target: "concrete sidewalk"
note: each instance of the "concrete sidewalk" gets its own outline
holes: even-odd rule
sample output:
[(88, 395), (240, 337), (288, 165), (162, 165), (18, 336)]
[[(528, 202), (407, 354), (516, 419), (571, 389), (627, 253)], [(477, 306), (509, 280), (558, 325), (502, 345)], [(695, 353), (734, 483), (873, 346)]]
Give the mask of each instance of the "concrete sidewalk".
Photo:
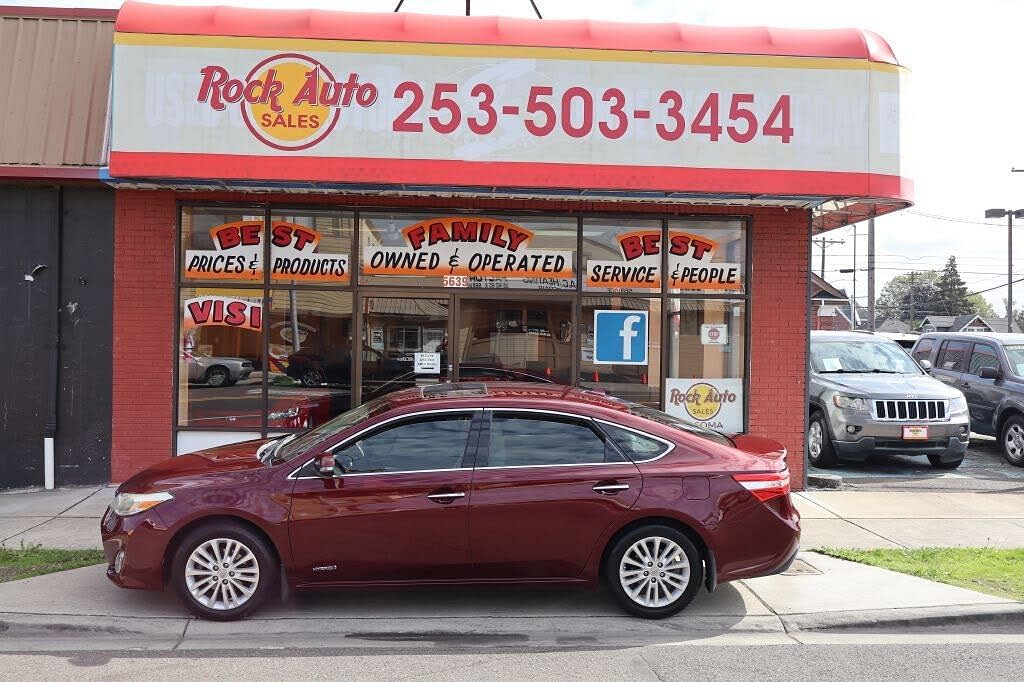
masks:
[(0, 584), (0, 651), (147, 649), (151, 650), (301, 648), (361, 650), (387, 648), (425, 649), (439, 645), (454, 648), (515, 647), (519, 648), (618, 647), (701, 640), (739, 634), (784, 636), (792, 632), (837, 628), (921, 625), (962, 625), (967, 622), (1024, 625), (1024, 604), (811, 553), (802, 553), (788, 574), (724, 584), (712, 595), (702, 590), (685, 612), (666, 620), (648, 621), (623, 615), (606, 591), (523, 588), (436, 588), (303, 593), (285, 605), (273, 598), (248, 621), (217, 623), (192, 619), (172, 594), (122, 590), (107, 582), (102, 565)]
[[(882, 548), (940, 546), (1024, 547), (1024, 491), (986, 492), (919, 492), (805, 491), (792, 495), (802, 517), (802, 548)], [(69, 487), (52, 491), (25, 491), (0, 493), (0, 545), (14, 548), (36, 544), (56, 548), (100, 548), (99, 522), (113, 496), (114, 486)]]

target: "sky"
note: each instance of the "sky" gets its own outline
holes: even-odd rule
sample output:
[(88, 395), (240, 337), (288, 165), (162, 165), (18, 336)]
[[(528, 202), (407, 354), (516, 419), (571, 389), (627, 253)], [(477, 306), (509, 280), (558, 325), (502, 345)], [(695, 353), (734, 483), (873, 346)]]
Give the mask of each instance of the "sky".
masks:
[[(901, 64), (911, 69), (911, 92), (903, 105), (911, 110), (910, 175), (915, 183), (915, 206), (876, 220), (876, 291), (893, 276), (913, 270), (941, 269), (950, 255), (954, 256), (970, 292), (1002, 286), (984, 295), (1000, 314), (1005, 310), (1007, 259), (1007, 220), (984, 220), (986, 208), (1024, 208), (1024, 173), (1011, 173), (1011, 167), (1024, 168), (1024, 86), (1021, 82), (1022, 51), (1017, 44), (1024, 26), (1024, 0), (976, 0), (966, 3), (943, 0), (860, 0), (854, 3), (813, 0), (632, 0), (534, 0), (545, 18), (584, 18), (623, 21), (647, 21), (726, 26), (772, 26), (796, 28), (852, 27), (873, 30), (888, 41)], [(866, 268), (866, 222), (857, 226), (856, 257), (854, 262), (854, 226), (832, 231), (826, 238), (845, 242), (827, 247), (825, 279), (851, 293), (854, 273), (839, 273), (839, 269)], [(232, 0), (210, 1), (182, 0), (176, 4), (228, 4), (255, 7), (317, 7), (357, 11), (393, 11), (399, 0)], [(472, 0), (473, 15), (534, 16), (529, 0)], [(465, 0), (405, 0), (401, 11), (461, 15), (465, 10)], [(4, 4), (92, 7), (118, 7), (119, 0), (23, 1), (5, 0)], [(1024, 277), (1024, 220), (1014, 231), (1014, 279)], [(867, 274), (858, 270), (856, 287), (858, 302), (867, 305)], [(1024, 284), (1014, 286), (1014, 299), (1024, 305)], [(818, 273), (821, 253), (815, 246), (812, 265)]]

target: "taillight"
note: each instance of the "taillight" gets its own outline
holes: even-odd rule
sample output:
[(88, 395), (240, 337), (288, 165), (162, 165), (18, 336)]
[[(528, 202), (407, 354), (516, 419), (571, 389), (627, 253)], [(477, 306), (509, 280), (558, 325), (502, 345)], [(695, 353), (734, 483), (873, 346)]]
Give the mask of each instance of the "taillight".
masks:
[(761, 502), (766, 502), (772, 499), (788, 495), (790, 491), (790, 478), (788, 469), (777, 472), (769, 473), (746, 473), (734, 474), (733, 478), (742, 486), (749, 491)]

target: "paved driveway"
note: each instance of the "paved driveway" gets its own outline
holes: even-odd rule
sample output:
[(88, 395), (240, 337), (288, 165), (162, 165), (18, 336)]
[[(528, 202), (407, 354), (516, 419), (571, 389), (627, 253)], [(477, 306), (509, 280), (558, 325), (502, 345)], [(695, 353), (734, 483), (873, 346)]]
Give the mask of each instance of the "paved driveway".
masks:
[(925, 457), (908, 457), (896, 455), (875, 455), (863, 464), (844, 464), (832, 469), (807, 468), (810, 474), (819, 473), (836, 474), (843, 477), (844, 489), (880, 490), (967, 491), (1024, 491), (1024, 467), (1014, 467), (1005, 461), (995, 439), (983, 436), (976, 436), (972, 439), (964, 461), (958, 469), (951, 471), (940, 471), (933, 469)]

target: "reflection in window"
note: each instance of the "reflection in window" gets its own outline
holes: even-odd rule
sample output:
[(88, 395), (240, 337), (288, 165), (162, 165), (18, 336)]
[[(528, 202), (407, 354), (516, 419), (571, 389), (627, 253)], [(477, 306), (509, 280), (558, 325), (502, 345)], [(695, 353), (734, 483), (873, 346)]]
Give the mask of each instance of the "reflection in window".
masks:
[(351, 253), (354, 218), (352, 212), (338, 211), (305, 211), (273, 212), (271, 218), (271, 280), (276, 283), (311, 284), (333, 284), (346, 285), (350, 283), (352, 262)]
[(446, 416), (437, 416), (415, 421), (405, 422), (386, 428), (356, 442), (335, 453), (337, 473), (374, 473), (461, 468), (472, 417), (469, 413)]
[(518, 371), (531, 375), (535, 380), (569, 384), (571, 378), (572, 332), (572, 302), (552, 300), (517, 301), (464, 299), (461, 304), (457, 344), (461, 368), (499, 368)]
[(181, 275), (183, 280), (217, 281), (259, 283), (263, 281), (263, 244), (262, 240), (264, 220), (262, 211), (255, 209), (184, 207), (181, 213)]
[(579, 464), (617, 462), (624, 461), (613, 447), (606, 447), (605, 443), (587, 424), (568, 418), (524, 416), (513, 413), (495, 413), (491, 419), (487, 467)]
[[(371, 297), (363, 299), (362, 398), (364, 402), (399, 389), (441, 381), (447, 378), (447, 363), (446, 333), (448, 320), (448, 299)], [(414, 362), (416, 353), (435, 353), (439, 355), (440, 374), (416, 374)]]
[(262, 364), (263, 302), (260, 290), (238, 290), (182, 289), (178, 368), (178, 425), (205, 428), (260, 429), (262, 425)]
[(307, 428), (317, 425), (350, 408), (352, 401), (352, 295), (346, 291), (272, 290), (270, 294), (268, 392), (268, 428)]
[[(581, 335), (580, 386), (604, 390), (607, 394), (657, 408), (660, 399), (662, 351), (661, 341), (662, 311), (660, 299), (625, 298), (616, 296), (592, 297), (584, 298), (580, 321)], [(648, 310), (648, 365), (606, 364), (595, 364), (594, 359), (594, 310)]]

